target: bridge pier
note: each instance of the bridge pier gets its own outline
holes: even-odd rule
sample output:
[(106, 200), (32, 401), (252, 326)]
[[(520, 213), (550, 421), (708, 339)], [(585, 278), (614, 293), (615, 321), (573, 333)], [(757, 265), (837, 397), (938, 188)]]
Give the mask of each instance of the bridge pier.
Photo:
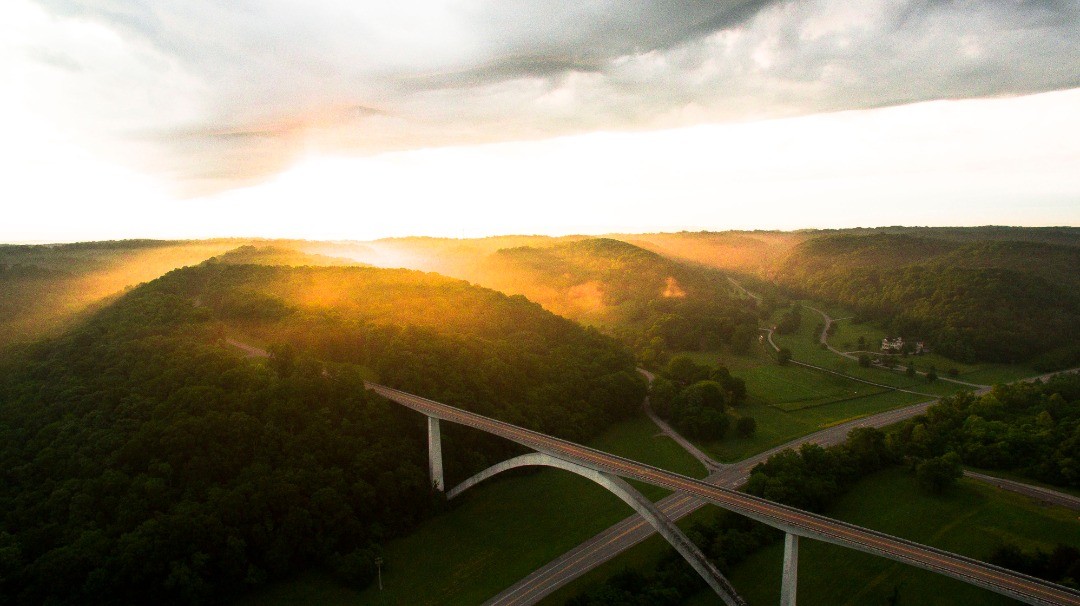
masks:
[(781, 606), (796, 606), (797, 573), (798, 563), (798, 546), (799, 536), (786, 532), (783, 566), (781, 594), (780, 602)]
[(438, 417), (427, 416), (428, 434), (429, 466), (432, 485), (435, 490), (442, 492), (445, 488), (442, 455), (440, 426)]

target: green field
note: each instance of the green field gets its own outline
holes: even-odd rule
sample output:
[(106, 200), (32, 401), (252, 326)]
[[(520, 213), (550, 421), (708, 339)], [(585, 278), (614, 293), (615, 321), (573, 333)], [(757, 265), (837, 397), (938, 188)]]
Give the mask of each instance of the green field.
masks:
[[(460, 498), (448, 512), (422, 523), (415, 531), (386, 545), (382, 593), (374, 587), (360, 593), (343, 588), (325, 575), (309, 574), (271, 586), (241, 603), (250, 604), (449, 604), (476, 605), (578, 544), (633, 512), (631, 508), (606, 490), (585, 479), (560, 470), (542, 469), (507, 474), (504, 478), (478, 485)], [(589, 445), (691, 476), (703, 477), (705, 469), (643, 416), (612, 427)], [(642, 490), (651, 498), (660, 498), (666, 491), (648, 486)]]
[(722, 440), (700, 444), (716, 460), (727, 462), (738, 461), (807, 434), (853, 419), (923, 401), (924, 397), (893, 391), (790, 412), (759, 403), (749, 403), (737, 409), (740, 414), (753, 417), (757, 422), (756, 433), (750, 438), (728, 437)]
[[(906, 366), (908, 358), (922, 371), (934, 365), (942, 377), (946, 377), (946, 371), (951, 368), (957, 369), (958, 375), (954, 377), (965, 382), (991, 385), (996, 383), (1009, 382), (1035, 375), (1040, 373), (1024, 365), (1014, 365), (983, 363), (970, 364), (956, 361), (934, 353), (930, 353), (899, 360), (899, 366)], [(863, 336), (872, 352), (880, 348), (881, 339), (887, 335), (881, 328), (869, 323), (855, 323), (849, 319), (835, 323), (836, 329), (829, 339), (829, 344), (842, 351), (856, 350), (859, 336)], [(820, 316), (811, 312), (815, 320), (809, 324), (816, 325)], [(803, 318), (812, 316), (808, 314)], [(812, 325), (809, 330), (814, 330)], [(818, 305), (814, 307), (823, 308)]]
[[(911, 475), (899, 468), (877, 474), (861, 482), (828, 512), (829, 516), (983, 560), (1004, 540), (1024, 547), (1050, 549), (1057, 543), (1080, 545), (1080, 524), (1074, 512), (1061, 508), (1041, 506), (1028, 498), (965, 479), (950, 495), (932, 497), (918, 490)], [(874, 556), (810, 540), (801, 541), (798, 602), (803, 605), (884, 604), (898, 587), (899, 604), (1013, 604), (1010, 600), (987, 591), (935, 574)], [(751, 605), (778, 604), (782, 544), (775, 544), (750, 557), (730, 574), (730, 579)], [(712, 604), (712, 596), (703, 596), (693, 604)]]
[(886, 390), (814, 370), (792, 365), (781, 366), (759, 348), (755, 347), (748, 356), (737, 356), (724, 352), (700, 352), (689, 354), (698, 363), (711, 365), (722, 364), (747, 383), (748, 401), (737, 409), (740, 415), (753, 417), (758, 423), (755, 435), (746, 439), (729, 436), (721, 440), (698, 445), (719, 461), (731, 462), (740, 460), (799, 437), (842, 422), (926, 400), (921, 396)]
[[(814, 365), (860, 379), (893, 387), (944, 396), (966, 388), (946, 381), (929, 382), (922, 376), (908, 377), (901, 372), (882, 369), (861, 367), (856, 360), (844, 357), (822, 347), (818, 341), (820, 316), (814, 312), (804, 308), (804, 318), (797, 332), (789, 335), (774, 335), (774, 340), (778, 346), (787, 347), (792, 351), (794, 360)], [(926, 370), (932, 363), (938, 365), (939, 375), (943, 376), (946, 366), (941, 362), (934, 362), (927, 356), (914, 356), (907, 359), (897, 359), (898, 368), (905, 368), (908, 363), (914, 363), (919, 370)], [(837, 336), (828, 341), (836, 347)], [(839, 327), (846, 322), (841, 321)]]

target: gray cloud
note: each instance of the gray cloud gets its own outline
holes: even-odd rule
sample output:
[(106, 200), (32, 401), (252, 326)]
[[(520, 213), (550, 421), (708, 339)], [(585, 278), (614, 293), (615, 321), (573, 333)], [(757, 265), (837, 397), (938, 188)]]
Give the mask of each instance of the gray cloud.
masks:
[(642, 0), (445, 2), (413, 0), (384, 3), (256, 1), (217, 3), (182, 0), (39, 0), (39, 5), (63, 21), (101, 28), (115, 35), (125, 60), (118, 63), (116, 55), (80, 56), (81, 48), (27, 49), (28, 60), (73, 73), (66, 85), (84, 104), (60, 121), (75, 129), (82, 127), (148, 168), (168, 174), (192, 192), (229, 187), (279, 171), (303, 151), (367, 153), (390, 149), (551, 136), (597, 129), (649, 128), (870, 107), (933, 99), (1020, 94), (1080, 86), (1080, 7), (1065, 0), (972, 1), (818, 0), (778, 2), (761, 0), (650, 2)]

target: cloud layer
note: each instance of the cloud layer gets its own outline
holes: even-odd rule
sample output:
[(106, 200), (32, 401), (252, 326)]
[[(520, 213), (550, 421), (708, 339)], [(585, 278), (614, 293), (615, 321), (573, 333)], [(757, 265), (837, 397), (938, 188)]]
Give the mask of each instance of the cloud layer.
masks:
[(1080, 4), (1064, 0), (1003, 0), (991, 1), (807, 0), (802, 2), (687, 0), (680, 2), (545, 0), (527, 3), (475, 0), (400, 0), (390, 3), (332, 1), (53, 0), (14, 0), (4, 11), (11, 55), (6, 69), (18, 79), (22, 104), (87, 142), (143, 169), (167, 176), (191, 193), (226, 188), (274, 174), (305, 153), (363, 153), (465, 143), (528, 139), (599, 130), (646, 129), (872, 107), (935, 99), (1009, 95), (1080, 87)]

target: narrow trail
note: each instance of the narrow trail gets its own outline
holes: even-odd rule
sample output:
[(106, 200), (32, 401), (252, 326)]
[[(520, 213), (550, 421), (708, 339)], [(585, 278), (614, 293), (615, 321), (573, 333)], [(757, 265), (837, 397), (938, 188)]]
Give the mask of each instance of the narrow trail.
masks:
[[(662, 433), (669, 437), (677, 443), (689, 454), (702, 463), (710, 474), (721, 469), (723, 465), (713, 459), (680, 434), (652, 410), (648, 395), (643, 402), (643, 410), (653, 423), (660, 429)], [(654, 374), (642, 368), (637, 368), (638, 372), (645, 376), (650, 386), (655, 378)]]
[[(828, 343), (828, 333), (832, 324), (843, 319), (833, 319), (824, 311), (808, 305), (803, 306), (821, 315), (824, 321), (824, 327), (819, 337), (819, 342), (823, 345), (830, 351), (836, 354), (852, 360), (857, 360), (857, 357), (851, 352), (844, 352), (837, 349)], [(947, 377), (938, 377), (939, 380), (974, 388), (979, 389), (991, 387), (987, 385), (967, 382)], [(916, 371), (917, 375), (925, 377), (928, 374), (924, 371)], [(882, 366), (877, 367), (887, 370), (891, 370)]]
[[(939, 395), (896, 387), (859, 378), (826, 368), (798, 361), (793, 359), (789, 361), (791, 364), (838, 376), (853, 381), (889, 390), (901, 392), (936, 399), (940, 397)], [(767, 340), (769, 344), (775, 351), (779, 351), (780, 347), (773, 340), (774, 329), (760, 329), (767, 332)]]

